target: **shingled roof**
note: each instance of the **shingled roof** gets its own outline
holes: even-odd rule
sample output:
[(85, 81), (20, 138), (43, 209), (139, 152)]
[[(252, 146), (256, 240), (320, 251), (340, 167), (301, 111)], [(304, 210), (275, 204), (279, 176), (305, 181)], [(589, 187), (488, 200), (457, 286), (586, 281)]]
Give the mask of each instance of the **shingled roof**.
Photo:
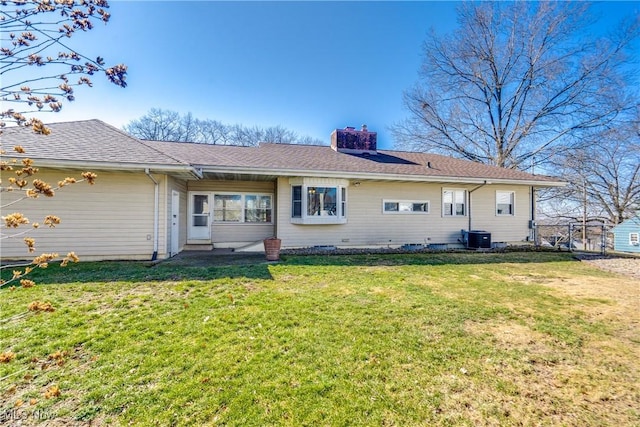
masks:
[(379, 150), (377, 155), (339, 153), (328, 146), (297, 145), (264, 143), (256, 147), (246, 147), (158, 141), (141, 141), (99, 120), (82, 121), (48, 124), (52, 131), (49, 136), (37, 135), (25, 128), (6, 128), (2, 136), (3, 148), (8, 151), (12, 145), (22, 145), (28, 156), (39, 161), (41, 165), (54, 165), (67, 166), (80, 164), (95, 167), (100, 165), (111, 168), (191, 171), (191, 175), (200, 176), (200, 171), (205, 173), (264, 176), (318, 176), (367, 179), (478, 183), (488, 181), (543, 186), (564, 185), (559, 179), (433, 154), (423, 153)]
[(50, 135), (35, 134), (31, 129), (23, 127), (10, 127), (3, 130), (2, 139), (4, 149), (9, 152), (12, 146), (19, 145), (25, 149), (27, 156), (34, 159), (67, 162), (79, 162), (92, 164), (99, 163), (115, 163), (123, 166), (158, 165), (179, 165), (188, 166), (153, 148), (139, 142), (139, 140), (112, 126), (99, 120), (80, 121), (56, 123), (46, 125), (51, 131)]
[(545, 186), (561, 185), (560, 181), (551, 177), (531, 174), (517, 170), (497, 167), (435, 154), (379, 150), (377, 155), (340, 153), (327, 146), (322, 146), (264, 143), (256, 147), (219, 146), (203, 144), (151, 141), (142, 141), (147, 145), (155, 148), (183, 162), (196, 166), (206, 172), (220, 172), (227, 171), (286, 176), (314, 175), (350, 178), (401, 179), (425, 181), (478, 182), (489, 180), (500, 182), (514, 182)]

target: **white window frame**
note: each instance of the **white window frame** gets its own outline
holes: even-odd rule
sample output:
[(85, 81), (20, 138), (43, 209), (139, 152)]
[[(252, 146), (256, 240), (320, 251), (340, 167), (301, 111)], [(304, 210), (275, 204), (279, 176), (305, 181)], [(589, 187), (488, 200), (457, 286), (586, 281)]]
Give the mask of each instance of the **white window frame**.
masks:
[[(442, 188), (442, 217), (466, 217), (468, 214), (468, 193), (466, 189), (456, 188)], [(449, 192), (454, 194), (453, 195), (451, 214), (450, 212), (449, 214), (445, 208), (445, 193)], [(464, 214), (458, 214), (456, 209), (456, 205), (458, 197), (456, 197), (456, 193), (462, 193), (463, 206)]]
[[(497, 190), (496, 193), (496, 212), (495, 210), (497, 216), (515, 216), (515, 191), (511, 191)], [(503, 213), (499, 212), (499, 206), (501, 199), (500, 195), (505, 195), (508, 194), (510, 199), (511, 212)]]
[[(243, 193), (243, 223), (248, 224), (273, 224), (274, 218), (274, 199), (272, 194), (264, 193)], [(262, 209), (270, 211), (269, 218), (270, 216), (270, 221), (247, 221), (246, 214), (248, 209), (247, 204), (247, 197), (250, 196), (265, 197), (269, 197), (269, 208), (255, 208), (258, 209)]]
[[(291, 185), (290, 198), (291, 204), (290, 220), (292, 224), (313, 225), (318, 225), (343, 224), (347, 223), (347, 219), (348, 193), (346, 189), (348, 185), (341, 182), (325, 182), (324, 180), (302, 179), (290, 180)], [(309, 201), (309, 190), (313, 188), (334, 188), (336, 197), (335, 206), (335, 213), (323, 215), (308, 215)], [(294, 187), (301, 187), (300, 216), (294, 216)]]
[(305, 196), (306, 206), (306, 215), (311, 217), (320, 216), (341, 216), (340, 202), (341, 188), (334, 186), (308, 186)]
[[(211, 222), (216, 225), (266, 225), (273, 224), (274, 218), (274, 208), (273, 201), (274, 199), (273, 194), (269, 193), (241, 192), (214, 192), (213, 195), (210, 209), (211, 211)], [(271, 221), (267, 222), (246, 222), (246, 196), (265, 196), (270, 198)], [(223, 196), (228, 195), (240, 196), (241, 206), (240, 221), (221, 221), (215, 219), (216, 209), (215, 204), (216, 196)]]
[[(210, 242), (211, 236), (211, 208), (212, 196), (210, 192), (189, 191), (188, 194), (188, 211), (187, 242), (199, 241), (197, 242), (204, 241)], [(196, 196), (206, 196), (206, 203), (202, 207), (202, 212), (196, 213), (194, 203)], [(199, 224), (195, 225), (195, 217), (199, 218)]]
[[(425, 215), (430, 213), (430, 200), (410, 200), (388, 199), (382, 199), (382, 213), (390, 215)], [(424, 211), (404, 210), (400, 210), (400, 204), (410, 204), (413, 210), (413, 205), (420, 204), (420, 205), (425, 204), (427, 209)], [(398, 204), (398, 210), (396, 211), (387, 210), (385, 206), (390, 203)]]
[(640, 246), (640, 233), (636, 232), (632, 232), (630, 233), (629, 234), (629, 244), (633, 246)]

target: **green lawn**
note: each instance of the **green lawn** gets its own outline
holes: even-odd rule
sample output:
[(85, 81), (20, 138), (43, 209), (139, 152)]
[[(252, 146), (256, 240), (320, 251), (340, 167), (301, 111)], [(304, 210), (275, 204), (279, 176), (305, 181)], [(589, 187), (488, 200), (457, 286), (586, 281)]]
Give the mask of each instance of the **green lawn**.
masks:
[[(287, 257), (283, 262), (225, 266), (195, 266), (167, 263), (84, 263), (34, 272), (39, 285), (32, 289), (0, 290), (0, 353), (15, 353), (15, 359), (0, 365), (0, 419), (18, 418), (27, 425), (54, 421), (98, 425), (170, 425), (295, 426), (566, 425), (577, 426), (640, 425), (639, 316), (628, 304), (639, 282), (591, 268), (572, 259), (569, 254), (531, 252), (499, 254), (438, 254)], [(27, 312), (27, 305), (32, 301), (52, 302), (56, 312)], [(620, 289), (620, 296), (600, 293), (598, 289)]]

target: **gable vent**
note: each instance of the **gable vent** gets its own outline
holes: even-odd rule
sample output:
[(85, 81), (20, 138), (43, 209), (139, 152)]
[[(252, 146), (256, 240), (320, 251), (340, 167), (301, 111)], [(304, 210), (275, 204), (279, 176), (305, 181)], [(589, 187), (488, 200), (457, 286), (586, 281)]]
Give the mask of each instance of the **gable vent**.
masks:
[(353, 127), (346, 127), (343, 129), (337, 129), (332, 132), (331, 137), (331, 148), (339, 152), (354, 154), (366, 154), (373, 155), (377, 154), (377, 133), (368, 131), (367, 126), (363, 124), (361, 130), (357, 130)]

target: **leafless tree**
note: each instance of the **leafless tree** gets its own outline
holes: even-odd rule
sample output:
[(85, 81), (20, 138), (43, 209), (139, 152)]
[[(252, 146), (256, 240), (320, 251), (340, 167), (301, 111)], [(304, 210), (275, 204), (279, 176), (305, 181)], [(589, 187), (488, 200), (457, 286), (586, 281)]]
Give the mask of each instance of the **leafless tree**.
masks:
[(198, 131), (193, 141), (216, 145), (230, 145), (232, 140), (231, 139), (230, 131), (229, 127), (218, 121), (214, 120), (197, 120), (197, 127)]
[(585, 147), (561, 158), (557, 165), (557, 169), (570, 184), (558, 193), (551, 193), (554, 199), (563, 201), (562, 205), (556, 202), (548, 205), (554, 208), (555, 216), (577, 221), (581, 219), (617, 224), (637, 214), (640, 209), (640, 136), (637, 131), (637, 120), (631, 121), (617, 121), (617, 126), (593, 135)]
[(264, 140), (277, 143), (286, 143), (290, 144), (292, 143), (296, 143), (299, 138), (295, 132), (285, 128), (281, 126), (272, 126), (264, 129)]
[(263, 136), (263, 132), (261, 128), (254, 126), (250, 127), (239, 124), (235, 124), (230, 127), (231, 131), (230, 132), (232, 136), (233, 145), (248, 146), (255, 146), (262, 142), (267, 142), (262, 140)]
[(183, 136), (182, 138), (186, 141), (193, 141), (199, 133), (198, 128), (198, 120), (194, 118), (190, 112), (183, 116), (181, 121), (182, 125), (181, 127), (183, 132)]
[(262, 142), (317, 145), (322, 145), (323, 141), (307, 136), (301, 137), (294, 132), (279, 125), (265, 128), (257, 126), (246, 126), (241, 124), (227, 125), (215, 120), (208, 119), (204, 120), (194, 118), (190, 112), (184, 115), (174, 111), (153, 108), (141, 118), (130, 121), (123, 129), (130, 134), (141, 139), (167, 141), (205, 143), (209, 144), (226, 145), (255, 146)]
[(177, 112), (155, 108), (152, 108), (149, 112), (139, 119), (133, 120), (124, 126), (124, 130), (130, 134), (135, 136), (141, 139), (165, 141), (187, 141), (183, 139), (184, 133), (182, 129), (181, 116)]
[(629, 47), (638, 37), (640, 23), (637, 16), (606, 37), (595, 37), (591, 32), (594, 22), (587, 3), (557, 2), (467, 2), (459, 6), (459, 28), (455, 33), (444, 36), (432, 32), (424, 43), (424, 59), (418, 84), (405, 93), (405, 102), (411, 117), (393, 127), (397, 143), (404, 148), (422, 151), (434, 151), (488, 164), (523, 169), (545, 164), (552, 158), (582, 146), (584, 135), (611, 123), (625, 106), (616, 95), (629, 87), (626, 78)]
[(127, 67), (121, 64), (107, 67), (102, 57), (91, 59), (68, 46), (68, 40), (77, 33), (91, 30), (96, 22), (108, 23), (111, 15), (106, 11), (109, 6), (106, 0), (56, 1), (14, 0), (0, 2), (0, 32), (2, 39), (0, 50), (0, 98), (3, 104), (12, 107), (0, 111), (0, 127), (9, 122), (32, 125), (35, 131), (43, 133), (47, 131), (41, 120), (34, 117), (35, 113), (60, 111), (64, 101), (73, 101), (75, 97), (74, 88), (78, 86), (92, 86), (91, 76), (102, 71), (110, 82), (125, 88)]

